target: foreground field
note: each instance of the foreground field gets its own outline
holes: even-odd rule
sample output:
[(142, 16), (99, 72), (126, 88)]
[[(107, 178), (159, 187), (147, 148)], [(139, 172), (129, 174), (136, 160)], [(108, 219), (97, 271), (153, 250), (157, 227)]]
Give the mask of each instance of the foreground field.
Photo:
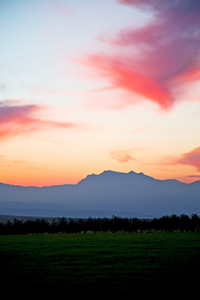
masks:
[(163, 296), (171, 293), (185, 294), (189, 292), (190, 296), (199, 289), (200, 251), (200, 233), (108, 233), (100, 234), (89, 233), (85, 234), (70, 234), (7, 236), (0, 236), (1, 291), (12, 292), (17, 295), (28, 291), (28, 295), (45, 293), (49, 294), (55, 292), (59, 295), (64, 295), (68, 299), (121, 299), (132, 299), (137, 295), (143, 296), (159, 294)]

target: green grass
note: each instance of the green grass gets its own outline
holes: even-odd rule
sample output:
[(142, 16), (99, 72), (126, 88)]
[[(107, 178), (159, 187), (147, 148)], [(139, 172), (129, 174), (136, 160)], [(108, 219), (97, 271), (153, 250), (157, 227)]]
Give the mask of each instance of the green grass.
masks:
[(141, 296), (172, 293), (184, 294), (198, 291), (199, 287), (200, 273), (200, 233), (120, 233), (90, 234), (81, 234), (30, 235), (18, 236), (0, 236), (0, 258), (1, 292), (9, 286), (14, 293), (19, 293), (25, 289), (29, 291), (29, 295), (35, 293), (55, 293), (65, 295), (67, 299), (113, 299), (117, 298), (132, 299), (136, 294)]

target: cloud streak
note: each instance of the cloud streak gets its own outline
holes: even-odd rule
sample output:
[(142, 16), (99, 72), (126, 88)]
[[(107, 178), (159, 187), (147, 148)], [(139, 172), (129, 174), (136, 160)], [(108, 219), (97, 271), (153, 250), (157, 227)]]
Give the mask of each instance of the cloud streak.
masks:
[(200, 147), (196, 148), (194, 148), (194, 149), (187, 153), (182, 154), (180, 158), (177, 159), (177, 163), (185, 165), (189, 165), (195, 167), (200, 173)]
[(57, 128), (70, 129), (76, 127), (76, 124), (72, 123), (59, 122), (50, 120), (44, 120), (37, 117), (37, 115), (40, 111), (44, 109), (44, 107), (37, 105), (16, 105), (14, 101), (5, 101), (0, 103), (0, 141), (6, 139), (22, 134), (27, 134), (32, 132), (45, 130)]
[[(167, 110), (172, 107), (177, 100), (175, 90), (181, 90), (185, 83), (191, 83), (200, 78), (200, 2), (195, 0), (187, 0), (177, 1), (171, 0), (167, 1), (155, 0), (150, 1), (144, 0), (117, 0), (119, 4), (132, 6), (142, 10), (153, 12), (154, 17), (152, 21), (146, 25), (140, 28), (128, 28), (121, 30), (113, 40), (106, 39), (111, 48), (111, 54), (105, 53), (94, 53), (87, 56), (87, 62), (98, 74), (106, 79), (113, 88), (126, 90), (133, 94), (137, 93), (152, 102), (157, 104), (162, 109)], [(124, 105), (130, 104), (130, 102), (125, 101)], [(105, 43), (106, 38), (102, 39)]]
[(111, 151), (110, 154), (111, 158), (115, 160), (116, 160), (121, 163), (125, 163), (131, 160), (135, 160), (135, 159), (132, 155), (132, 153), (131, 155), (132, 150), (128, 149), (124, 150), (116, 151)]

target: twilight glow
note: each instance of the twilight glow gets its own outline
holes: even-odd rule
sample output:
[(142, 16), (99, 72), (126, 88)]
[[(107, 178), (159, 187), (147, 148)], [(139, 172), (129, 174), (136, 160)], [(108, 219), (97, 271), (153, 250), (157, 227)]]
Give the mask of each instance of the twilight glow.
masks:
[(122, 172), (141, 172), (158, 179), (172, 178), (189, 183), (200, 179), (200, 31), (200, 2), (195, 0), (104, 0), (100, 1), (90, 0), (83, 1), (57, 0), (11, 0), (0, 2), (1, 49), (0, 57), (0, 182), (12, 184), (41, 186), (59, 184), (76, 183), (91, 173), (99, 174), (107, 169)]

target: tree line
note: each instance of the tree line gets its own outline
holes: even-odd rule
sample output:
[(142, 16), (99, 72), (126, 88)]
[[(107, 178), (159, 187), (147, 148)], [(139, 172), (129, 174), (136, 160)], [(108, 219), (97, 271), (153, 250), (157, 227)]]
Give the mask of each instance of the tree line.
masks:
[(47, 233), (51, 234), (56, 233), (79, 233), (83, 232), (85, 233), (90, 231), (95, 232), (148, 232), (174, 232), (172, 231), (189, 232), (200, 231), (200, 217), (196, 214), (190, 216), (183, 214), (179, 215), (181, 216), (174, 215), (168, 216), (164, 216), (160, 218), (147, 219), (131, 218), (123, 218), (115, 216), (111, 218), (92, 218), (90, 217), (86, 219), (81, 218), (75, 219), (69, 218), (55, 218), (50, 220), (46, 219), (32, 219), (24, 221), (23, 220), (15, 219), (12, 221), (0, 222), (0, 235), (32, 234)]

